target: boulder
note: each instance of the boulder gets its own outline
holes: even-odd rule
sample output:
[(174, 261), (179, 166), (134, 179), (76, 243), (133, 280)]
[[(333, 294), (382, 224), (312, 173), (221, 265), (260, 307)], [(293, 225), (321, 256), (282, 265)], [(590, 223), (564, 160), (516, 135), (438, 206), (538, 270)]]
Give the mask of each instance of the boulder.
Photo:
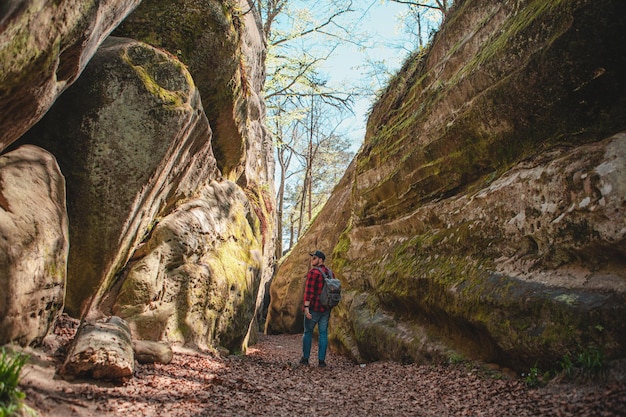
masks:
[(69, 247), (68, 235), (68, 220), (65, 202), (65, 182), (54, 156), (42, 149), (29, 144), (0, 156), (0, 181), (1, 187), (0, 210), (0, 303), (0, 344), (15, 342), (23, 346), (36, 344), (44, 338), (63, 309), (66, 281), (67, 259)]
[(133, 340), (132, 345), (135, 359), (139, 364), (154, 363), (169, 364), (173, 357), (173, 349), (167, 344), (158, 342), (142, 340)]
[(114, 302), (111, 312), (127, 320), (135, 338), (149, 340), (163, 340), (204, 349), (220, 345), (234, 351), (240, 351), (254, 315), (256, 296), (260, 284), (262, 268), (262, 239), (258, 232), (258, 222), (243, 191), (233, 181), (212, 182), (200, 192), (199, 197), (181, 204), (173, 212), (162, 218), (154, 227), (148, 239), (136, 252), (127, 267), (119, 291), (113, 291), (108, 295)]
[(157, 222), (157, 216), (171, 211), (178, 202), (192, 196), (204, 183), (218, 174), (211, 149), (211, 133), (196, 89), (190, 75), (179, 61), (169, 55), (137, 41), (110, 37), (103, 44), (79, 79), (57, 102), (45, 117), (19, 141), (36, 143), (52, 152), (57, 158), (68, 185), (67, 194), (71, 248), (69, 255), (66, 312), (75, 317), (88, 310), (91, 298), (96, 308), (102, 295), (99, 291), (110, 287), (115, 276), (127, 262), (136, 246), (149, 235)]
[(186, 65), (200, 92), (204, 108), (213, 132), (212, 145), (218, 168), (224, 177), (239, 184), (249, 197), (249, 202), (258, 220), (263, 243), (262, 250), (263, 263), (261, 284), (256, 302), (257, 310), (255, 321), (262, 322), (263, 299), (266, 295), (266, 283), (273, 277), (275, 258), (275, 207), (273, 142), (265, 126), (265, 106), (262, 96), (265, 73), (266, 46), (260, 18), (255, 7), (251, 7), (248, 0), (223, 1), (219, 0), (185, 0), (174, 2), (167, 0), (146, 0), (115, 30), (114, 35), (133, 38), (168, 51)]
[(75, 81), (100, 44), (125, 16), (139, 4), (141, 0), (105, 0), (99, 1), (71, 0), (60, 2), (46, 2), (31, 0), (1, 2), (0, 9), (0, 129), (2, 136), (0, 140), (0, 151), (16, 140), (42, 117), (60, 94)]

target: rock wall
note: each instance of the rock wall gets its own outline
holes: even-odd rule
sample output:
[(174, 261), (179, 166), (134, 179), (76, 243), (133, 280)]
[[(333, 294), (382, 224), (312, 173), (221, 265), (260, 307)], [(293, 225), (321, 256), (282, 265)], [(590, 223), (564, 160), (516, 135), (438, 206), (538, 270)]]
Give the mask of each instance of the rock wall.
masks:
[[(115, 31), (115, 35), (131, 37), (168, 51), (187, 65), (203, 98), (203, 104), (213, 131), (214, 150), (219, 168), (224, 176), (236, 181), (243, 175), (252, 175), (244, 169), (248, 163), (253, 165), (259, 149), (263, 152), (271, 151), (271, 141), (248, 141), (249, 131), (266, 136), (261, 118), (264, 113), (264, 105), (258, 94), (262, 89), (265, 76), (264, 69), (265, 47), (255, 14), (247, 11), (252, 8), (247, 1), (186, 0), (178, 2), (166, 0), (144, 0), (140, 5)], [(266, 170), (264, 166), (256, 166), (253, 171)], [(269, 179), (273, 171), (265, 171), (264, 176)]]
[[(131, 38), (106, 37), (139, 2), (100, 2), (98, 8), (77, 5), (72, 11), (50, 5), (8, 7), (0, 28), (0, 52), (10, 54), (18, 44), (11, 36), (42, 26), (36, 37), (51, 43), (39, 44), (41, 57), (14, 54), (0, 86), (3, 104), (19, 109), (22, 114), (1, 120), (6, 126), (5, 146), (20, 138), (7, 149), (7, 156), (40, 146), (54, 156), (48, 159), (64, 177), (68, 188), (57, 192), (64, 204), (67, 190), (67, 213), (52, 224), (44, 224), (42, 236), (51, 235), (58, 242), (50, 256), (56, 263), (43, 271), (41, 286), (52, 287), (52, 278), (59, 281), (49, 304), (51, 314), (40, 319), (37, 334), (22, 335), (12, 328), (3, 333), (0, 342), (36, 343), (43, 338), (66, 300), (65, 311), (90, 321), (117, 314), (128, 323), (133, 338), (159, 340), (204, 348), (220, 345), (232, 350), (242, 350), (256, 333), (262, 290), (273, 273), (274, 233), (273, 153), (264, 127), (264, 107), (259, 95), (263, 84), (264, 43), (255, 12), (238, 15), (238, 10), (248, 10), (247, 2), (214, 0), (187, 5), (195, 11), (179, 20), (178, 35), (152, 21), (152, 33), (161, 38), (190, 39), (187, 29), (212, 42), (194, 45), (186, 56)], [(5, 248), (7, 279), (14, 287), (26, 278), (23, 271), (11, 272), (12, 248)], [(213, 130), (221, 132), (223, 142), (236, 144), (231, 150), (221, 147), (215, 159)], [(63, 38), (66, 28), (57, 28), (52, 22), (76, 22), (70, 39)], [(23, 318), (13, 313), (2, 323), (17, 330)], [(204, 14), (211, 9), (200, 28), (184, 21)], [(46, 240), (28, 256), (48, 262), (42, 253)], [(29, 207), (43, 222), (45, 205)], [(3, 303), (1, 309), (14, 312), (15, 306)], [(182, 58), (195, 62), (192, 73)], [(206, 76), (219, 68), (220, 78)], [(29, 185), (24, 187), (28, 193), (38, 191)], [(47, 311), (33, 304), (32, 311)], [(27, 293), (20, 305), (29, 303)], [(212, 110), (205, 110), (205, 100)]]
[(626, 311), (624, 159), (626, 120), (626, 87), (622, 78), (626, 65), (620, 41), (626, 30), (625, 5), (619, 1), (499, 2), (468, 0), (457, 2), (429, 49), (410, 58), (374, 107), (368, 123), (365, 141), (350, 169), (320, 215), (278, 271), (271, 288), (272, 299), (267, 325), (268, 332), (292, 332), (301, 330), (301, 289), (307, 268), (307, 251), (317, 247), (327, 252), (327, 262), (344, 282), (346, 295), (331, 319), (331, 336), (334, 346), (360, 360), (393, 359), (405, 361), (430, 361), (460, 354), (524, 370), (539, 364), (544, 370), (556, 367), (563, 356), (594, 347), (610, 358), (626, 357), (623, 317)]
[[(223, 177), (239, 184), (249, 197), (250, 207), (258, 219), (261, 230), (263, 266), (261, 270), (262, 282), (258, 292), (257, 304), (262, 305), (266, 284), (274, 274), (275, 208), (273, 143), (264, 123), (265, 105), (261, 95), (265, 78), (265, 44), (259, 19), (251, 2), (247, 0), (184, 0), (178, 3), (165, 0), (144, 0), (138, 8), (116, 29), (115, 34), (141, 40), (153, 46), (167, 50), (187, 66), (201, 95), (205, 112), (212, 129), (212, 146), (218, 167)], [(262, 322), (266, 319), (258, 308), (256, 321)]]
[(75, 81), (100, 44), (123, 18), (135, 8), (139, 1), (108, 0), (96, 3), (89, 1), (69, 1), (53, 5), (43, 2), (26, 0), (5, 2), (0, 7), (0, 138), (0, 149), (5, 151), (2, 157), (3, 196), (1, 228), (7, 244), (0, 249), (3, 261), (0, 272), (0, 281), (7, 291), (3, 293), (0, 309), (2, 324), (0, 343), (12, 341), (25, 345), (41, 341), (62, 311), (66, 288), (66, 278), (69, 243), (65, 183), (54, 156), (42, 149), (26, 147), (6, 153), (6, 148), (12, 144), (44, 115), (59, 95)]
[(26, 146), (0, 156), (0, 180), (1, 188), (0, 211), (0, 289), (0, 341), (15, 341), (24, 345), (38, 343), (53, 326), (63, 307), (69, 243), (68, 222), (66, 207), (65, 181), (53, 156), (42, 149), (32, 146)]
[(42, 117), (60, 94), (75, 81), (100, 44), (119, 23), (139, 4), (141, 0), (107, 0), (101, 1), (71, 0), (52, 5), (37, 0), (25, 0), (17, 2), (3, 2), (0, 19), (0, 112), (0, 149), (4, 149), (17, 139)]
[(216, 178), (217, 170), (211, 150), (210, 129), (202, 108), (200, 97), (190, 75), (177, 60), (147, 45), (128, 39), (109, 37), (101, 46), (76, 83), (61, 96), (43, 119), (18, 142), (34, 143), (56, 155), (59, 165), (67, 180), (71, 246), (68, 262), (68, 280), (66, 311), (76, 317), (89, 308), (89, 302), (100, 287), (109, 288), (134, 251), (162, 215), (180, 200), (191, 197), (209, 179)]

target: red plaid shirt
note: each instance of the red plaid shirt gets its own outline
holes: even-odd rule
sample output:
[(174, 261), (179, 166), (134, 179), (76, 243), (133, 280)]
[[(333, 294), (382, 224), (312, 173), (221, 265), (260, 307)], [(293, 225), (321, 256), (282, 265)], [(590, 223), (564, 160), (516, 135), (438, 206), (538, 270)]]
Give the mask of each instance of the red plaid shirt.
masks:
[[(310, 311), (323, 312), (328, 309), (320, 303), (319, 296), (323, 288), (324, 280), (323, 276), (319, 270), (315, 268), (311, 268), (308, 273), (306, 281), (303, 302), (309, 302)], [(319, 265), (318, 267), (323, 269), (326, 274), (328, 274), (328, 268), (324, 265)]]

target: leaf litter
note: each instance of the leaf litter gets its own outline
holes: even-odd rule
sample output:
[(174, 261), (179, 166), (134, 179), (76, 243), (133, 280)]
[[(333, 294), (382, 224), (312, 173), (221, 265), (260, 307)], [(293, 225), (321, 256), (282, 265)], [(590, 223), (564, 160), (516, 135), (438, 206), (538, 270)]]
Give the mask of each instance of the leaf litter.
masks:
[[(622, 381), (602, 383), (574, 384), (552, 383), (540, 388), (529, 388), (520, 378), (510, 378), (472, 363), (428, 365), (404, 364), (384, 361), (358, 365), (343, 356), (328, 352), (326, 368), (319, 368), (313, 359), (309, 367), (300, 365), (301, 335), (260, 335), (258, 343), (250, 347), (245, 355), (221, 356), (217, 354), (177, 348), (171, 364), (137, 364), (134, 377), (120, 383), (88, 381), (67, 381), (56, 378), (54, 370), (59, 365), (63, 352), (63, 342), (57, 342), (58, 351), (50, 353), (37, 352), (32, 363), (25, 367), (20, 387), (26, 395), (26, 403), (37, 411), (41, 417), (172, 416), (353, 416), (357, 415), (438, 417), (457, 416), (489, 417), (558, 416), (626, 416), (626, 383)], [(70, 338), (71, 331), (56, 331), (58, 338)], [(317, 356), (315, 343), (311, 358)]]

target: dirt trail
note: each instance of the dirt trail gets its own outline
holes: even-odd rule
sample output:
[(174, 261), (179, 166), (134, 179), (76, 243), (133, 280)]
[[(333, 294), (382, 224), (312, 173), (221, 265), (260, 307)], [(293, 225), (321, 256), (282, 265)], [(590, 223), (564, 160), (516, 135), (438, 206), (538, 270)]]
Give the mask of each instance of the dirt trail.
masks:
[(27, 394), (27, 404), (39, 411), (41, 417), (134, 416), (362, 416), (495, 416), (626, 416), (626, 382), (591, 386), (554, 384), (540, 389), (529, 389), (522, 381), (494, 376), (493, 372), (467, 364), (444, 366), (422, 366), (380, 362), (357, 366), (345, 358), (329, 353), (327, 368), (298, 366), (302, 335), (281, 335), (277, 336), (261, 336), (259, 343), (251, 347), (247, 355), (223, 357), (179, 349), (169, 365), (139, 365), (134, 378), (120, 385), (54, 379), (55, 358), (43, 356), (37, 365), (29, 365), (23, 372), (22, 390)]

